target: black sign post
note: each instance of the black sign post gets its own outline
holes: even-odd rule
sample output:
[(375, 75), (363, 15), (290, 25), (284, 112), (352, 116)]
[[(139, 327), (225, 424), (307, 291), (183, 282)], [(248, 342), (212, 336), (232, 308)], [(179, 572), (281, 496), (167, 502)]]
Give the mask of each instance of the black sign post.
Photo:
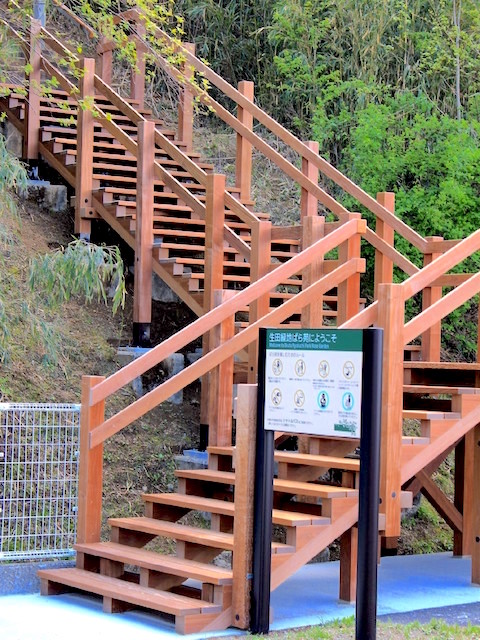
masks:
[(360, 438), (360, 464), (358, 562), (356, 640), (374, 640), (376, 635), (377, 569), (382, 373), (383, 330), (379, 329), (350, 330), (320, 328), (295, 332), (261, 329), (259, 337), (259, 351), (256, 458), (255, 467), (253, 567), (250, 630), (254, 633), (269, 633), (274, 455), (274, 433), (276, 429), (295, 434), (331, 435), (348, 438)]

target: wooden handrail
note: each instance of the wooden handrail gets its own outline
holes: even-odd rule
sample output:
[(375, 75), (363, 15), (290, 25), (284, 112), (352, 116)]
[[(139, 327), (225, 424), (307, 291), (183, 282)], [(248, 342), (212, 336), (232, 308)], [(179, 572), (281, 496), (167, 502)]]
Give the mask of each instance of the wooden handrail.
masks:
[(480, 273), (472, 275), (466, 282), (461, 284), (415, 317), (406, 324), (404, 330), (404, 342), (407, 344), (475, 295), (480, 291)]
[[(362, 259), (354, 258), (340, 266), (334, 271), (314, 283), (237, 334), (229, 340), (208, 353), (185, 369), (160, 385), (94, 429), (90, 435), (90, 448), (94, 448), (161, 403), (174, 393), (188, 385), (243, 348), (256, 339), (260, 327), (278, 325), (290, 316), (309, 304), (316, 297), (336, 286), (346, 278), (364, 269), (364, 263)], [(91, 390), (91, 397), (101, 387), (106, 383), (102, 382)], [(225, 308), (228, 303), (224, 303), (219, 309)]]
[(293, 274), (301, 272), (311, 262), (314, 257), (317, 259), (357, 233), (364, 233), (366, 225), (365, 220), (351, 220), (334, 232), (322, 238), (300, 253), (236, 294), (234, 298), (200, 317), (192, 323), (123, 368), (92, 389), (91, 396), (91, 404), (95, 404), (108, 397), (163, 360), (172, 353), (176, 352), (234, 313), (243, 308), (262, 295), (268, 292)]
[(53, 0), (54, 4), (58, 6), (61, 10), (80, 26), (86, 30), (90, 38), (93, 39), (97, 37), (95, 30), (83, 20), (68, 7), (62, 3), (58, 0)]

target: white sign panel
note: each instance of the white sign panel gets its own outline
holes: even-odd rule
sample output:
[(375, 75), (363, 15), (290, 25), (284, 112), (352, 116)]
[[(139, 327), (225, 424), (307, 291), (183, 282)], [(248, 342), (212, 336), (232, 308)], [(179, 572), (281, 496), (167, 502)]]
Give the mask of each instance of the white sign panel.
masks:
[(266, 329), (264, 429), (294, 433), (360, 438), (361, 423), (362, 365), (363, 361), (362, 344), (363, 331), (359, 330), (318, 329), (291, 331)]

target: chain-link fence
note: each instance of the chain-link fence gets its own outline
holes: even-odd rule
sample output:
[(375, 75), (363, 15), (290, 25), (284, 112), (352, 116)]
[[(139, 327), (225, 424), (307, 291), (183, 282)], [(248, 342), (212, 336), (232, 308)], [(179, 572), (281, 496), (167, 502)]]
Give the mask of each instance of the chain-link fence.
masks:
[(76, 531), (80, 405), (56, 404), (28, 404), (0, 403), (0, 561), (21, 560), (58, 557), (66, 557), (72, 554)]

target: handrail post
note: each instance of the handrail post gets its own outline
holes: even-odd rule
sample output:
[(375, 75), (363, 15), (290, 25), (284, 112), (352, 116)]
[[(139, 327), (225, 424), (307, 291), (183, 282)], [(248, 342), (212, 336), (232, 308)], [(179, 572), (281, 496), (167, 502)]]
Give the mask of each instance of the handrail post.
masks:
[[(439, 362), (441, 349), (441, 320), (422, 334), (422, 345), (421, 349), (422, 357), (422, 361), (429, 362)], [(434, 287), (427, 287), (423, 290), (422, 301), (422, 310), (426, 309), (442, 298), (442, 286), (436, 286)], [(424, 255), (424, 266), (428, 265), (436, 258), (442, 254), (441, 245), (444, 239), (440, 236), (431, 236), (425, 238), (427, 242), (432, 242), (439, 243), (439, 251), (432, 250)]]
[(404, 313), (405, 305), (402, 284), (378, 284), (378, 326), (384, 329), (383, 374), (382, 409), (381, 464), (380, 492), (381, 500), (380, 511), (385, 514), (385, 538), (397, 538), (400, 534), (401, 500), (401, 468), (403, 389)]
[(135, 66), (131, 68), (131, 77), (130, 98), (138, 102), (135, 108), (143, 109), (145, 97), (145, 80), (146, 58), (147, 49), (142, 40), (142, 36), (144, 36), (146, 31), (145, 26), (143, 22), (135, 22), (134, 26), (135, 30), (134, 40), (136, 47), (136, 62)]
[[(94, 118), (91, 107), (83, 108), (80, 103), (77, 110), (77, 151), (75, 181), (75, 232), (83, 239), (89, 240), (91, 228), (91, 219), (93, 215), (92, 202), (93, 179), (92, 175), (94, 131)], [(84, 100), (88, 97), (93, 97), (95, 93), (94, 83), (95, 65), (94, 59), (83, 58), (83, 72), (79, 81), (80, 100)]]
[(133, 335), (134, 345), (143, 347), (150, 346), (150, 333), (152, 302), (153, 244), (154, 177), (155, 149), (155, 125), (153, 121), (139, 121), (138, 126), (137, 192), (136, 210), (134, 285), (133, 328)]
[[(306, 214), (302, 219), (302, 244), (303, 248), (310, 246), (325, 235), (325, 219), (323, 216), (311, 215)], [(318, 296), (314, 302), (303, 309), (301, 319), (302, 327), (307, 328), (313, 328), (322, 326), (323, 322), (323, 296)], [(302, 271), (302, 288), (306, 288), (323, 276), (324, 272), (324, 262), (322, 255)]]
[(103, 465), (103, 443), (90, 449), (90, 432), (104, 421), (104, 400), (92, 406), (90, 402), (90, 393), (92, 388), (104, 380), (104, 376), (82, 376), (82, 387), (80, 423), (80, 450), (79, 465), (77, 543), (99, 542), (100, 537), (102, 518), (102, 487)]
[[(251, 282), (255, 282), (270, 271), (271, 265), (271, 249), (272, 223), (269, 221), (260, 221), (252, 227), (251, 234), (251, 255), (250, 276)], [(250, 305), (249, 310), (249, 325), (267, 314), (270, 309), (270, 295), (267, 293), (254, 300)], [(248, 374), (247, 378), (248, 382), (253, 384), (257, 382), (258, 348), (258, 339), (249, 345), (248, 350)]]
[[(308, 216), (318, 216), (318, 199), (306, 189), (302, 187), (301, 192), (300, 205), (301, 219)], [(319, 175), (319, 169), (305, 157), (302, 157), (302, 173), (314, 183), (318, 185)], [(307, 141), (305, 143), (307, 147), (317, 154), (319, 153), (319, 143), (316, 141)]]
[(23, 151), (24, 159), (28, 161), (38, 161), (39, 147), (40, 119), (41, 63), (41, 41), (40, 36), (41, 24), (39, 20), (31, 19), (30, 36), (30, 53), (29, 57), (30, 71), (28, 77), (28, 93), (25, 102), (25, 113)]
[(96, 65), (96, 74), (106, 83), (110, 85), (112, 81), (113, 51), (116, 46), (114, 42), (102, 37), (96, 49), (97, 56)]
[[(236, 141), (236, 185), (240, 190), (240, 200), (244, 202), (249, 202), (251, 198), (252, 168), (252, 144), (237, 132)], [(238, 105), (237, 112), (237, 120), (251, 131), (253, 130), (253, 116), (249, 111)], [(253, 103), (254, 101), (254, 82), (250, 81), (241, 81), (238, 85), (238, 91), (245, 97)]]
[[(193, 81), (194, 71), (186, 60), (183, 65), (182, 72), (185, 78), (183, 86), (180, 93), (178, 109), (178, 139), (183, 142), (187, 153), (193, 151), (193, 123), (194, 109), (193, 94), (189, 87), (189, 82)], [(183, 43), (182, 45), (190, 54), (195, 55), (195, 43)]]
[[(374, 279), (374, 298), (378, 299), (378, 285), (382, 283), (392, 283), (393, 279), (393, 262), (388, 258), (379, 250), (375, 250)], [(391, 246), (394, 247), (394, 229), (377, 216), (375, 230), (378, 236)], [(379, 203), (386, 209), (392, 213), (395, 213), (395, 194), (392, 192), (378, 192), (376, 198)]]
[[(207, 174), (206, 190), (205, 225), (204, 295), (203, 306), (205, 313), (211, 310), (214, 305), (214, 291), (223, 289), (224, 235), (225, 209), (224, 198), (226, 182), (225, 174)], [(202, 378), (201, 393), (201, 410), (200, 423), (201, 437), (200, 448), (204, 449), (208, 441), (209, 409), (209, 389), (208, 374)], [(209, 353), (209, 336), (208, 332), (203, 335), (202, 344), (203, 354)]]
[[(337, 293), (337, 326), (341, 325), (359, 312), (360, 308), (360, 273), (357, 273), (347, 279), (338, 286)], [(358, 233), (338, 247), (339, 263), (344, 263), (353, 258), (361, 257), (361, 235)], [(348, 221), (361, 218), (361, 213), (348, 213)]]
[[(234, 361), (233, 355), (221, 363), (210, 372), (208, 388), (209, 394), (209, 423), (209, 445), (216, 446), (232, 446), (232, 420)], [(234, 314), (210, 330), (209, 345), (211, 350), (220, 346), (233, 337), (235, 332)], [(232, 298), (236, 293), (232, 290), (216, 290), (214, 294), (214, 305), (219, 306), (224, 302)]]
[(236, 488), (235, 495), (234, 536), (235, 551), (232, 563), (233, 580), (232, 599), (232, 625), (241, 629), (247, 629), (250, 624), (250, 598), (253, 549), (253, 515), (255, 472), (256, 429), (257, 393), (257, 385), (238, 385), (236, 418), (235, 483)]

